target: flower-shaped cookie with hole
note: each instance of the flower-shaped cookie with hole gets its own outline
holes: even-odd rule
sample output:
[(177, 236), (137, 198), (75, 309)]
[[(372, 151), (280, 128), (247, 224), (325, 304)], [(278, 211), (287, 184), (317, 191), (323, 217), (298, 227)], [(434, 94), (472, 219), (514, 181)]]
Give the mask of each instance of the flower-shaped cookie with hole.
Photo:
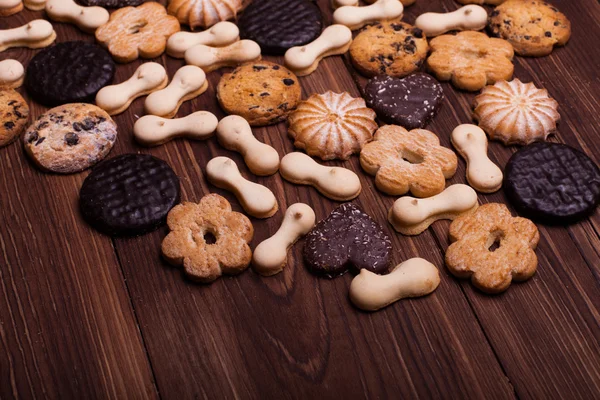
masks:
[(131, 62), (140, 57), (145, 58), (154, 58), (160, 56), (165, 50), (168, 38), (173, 34), (180, 31), (180, 25), (176, 17), (168, 15), (166, 10), (161, 4), (154, 2), (147, 2), (138, 7), (125, 7), (114, 12), (108, 22), (96, 30), (95, 35), (98, 42), (108, 49), (116, 61), (123, 63)]
[(205, 283), (212, 282), (223, 274), (234, 275), (243, 272), (250, 264), (252, 253), (248, 244), (253, 237), (254, 229), (249, 219), (241, 213), (233, 212), (229, 203), (226, 199), (216, 194), (209, 194), (201, 199), (200, 204), (185, 202), (176, 206), (168, 214), (167, 223), (171, 231), (162, 242), (162, 254), (169, 263), (176, 266), (183, 266), (185, 273), (190, 279)]
[(372, 142), (368, 143), (361, 151), (360, 160), (362, 168), (368, 173), (375, 176), (375, 182), (378, 189), (390, 195), (402, 195), (410, 191), (416, 197), (429, 197), (442, 192), (445, 187), (445, 180), (450, 178), (455, 174), (457, 167), (457, 155), (451, 150), (441, 146), (438, 137), (430, 131), (419, 129), (408, 131), (402, 127), (394, 125), (387, 125), (378, 129)]
[(497, 38), (490, 38), (484, 33), (472, 31), (465, 31), (454, 35), (445, 35), (439, 36), (430, 41), (431, 54), (427, 61), (428, 67), (440, 81), (451, 81), (457, 88), (470, 91), (478, 91), (488, 84), (492, 84), (500, 80), (510, 80), (514, 71), (512, 60), (514, 56), (513, 46), (505, 40)]
[(534, 251), (539, 241), (539, 232), (534, 223), (527, 219), (513, 216), (504, 204), (492, 203), (480, 206), (475, 212), (465, 214), (454, 220), (450, 227), (449, 236), (452, 243), (447, 250), (445, 257), (446, 264), (451, 273), (459, 278), (470, 278), (473, 285), (485, 292), (494, 294), (505, 291), (510, 285), (512, 281), (524, 281), (533, 276), (536, 271), (538, 260)]

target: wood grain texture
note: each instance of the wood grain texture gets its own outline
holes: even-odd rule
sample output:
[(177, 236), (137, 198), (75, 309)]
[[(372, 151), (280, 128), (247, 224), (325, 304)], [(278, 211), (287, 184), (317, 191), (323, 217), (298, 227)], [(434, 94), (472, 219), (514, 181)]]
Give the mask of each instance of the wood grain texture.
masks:
[[(362, 172), (356, 156), (349, 161), (326, 163), (351, 168), (359, 174), (364, 190), (355, 202), (375, 218), (393, 240), (395, 265), (410, 257), (421, 256), (439, 266), (443, 281), (437, 291), (424, 299), (405, 300), (372, 315), (355, 310), (347, 299), (351, 273), (330, 281), (308, 274), (301, 261), (302, 240), (291, 250), (285, 271), (265, 279), (251, 271), (204, 286), (186, 282), (181, 271), (166, 264), (160, 257), (160, 244), (167, 232), (166, 227), (143, 237), (112, 240), (93, 231), (82, 222), (77, 209), (78, 189), (88, 172), (64, 177), (39, 173), (27, 160), (19, 143), (0, 150), (0, 240), (0, 355), (0, 398), (109, 398), (286, 398), (596, 398), (600, 393), (600, 213), (570, 228), (540, 227), (539, 270), (535, 277), (499, 296), (486, 296), (448, 274), (443, 265), (449, 223), (442, 221), (418, 237), (404, 237), (394, 232), (385, 217), (395, 198), (378, 193), (371, 178)], [(560, 104), (562, 119), (556, 139), (582, 149), (599, 163), (600, 85), (597, 72), (600, 59), (593, 51), (600, 41), (600, 5), (593, 0), (575, 2), (552, 0), (573, 21), (573, 38), (567, 47), (541, 59), (516, 58), (516, 77), (547, 88)], [(235, 197), (207, 183), (203, 172), (210, 158), (223, 154), (235, 160), (243, 175), (272, 189), (279, 201), (280, 211), (268, 220), (252, 220), (256, 231), (252, 247), (277, 231), (286, 207), (299, 201), (311, 204), (320, 220), (339, 204), (326, 199), (311, 187), (291, 185), (278, 176), (254, 178), (238, 154), (222, 149), (214, 138), (198, 142), (179, 140), (149, 150), (134, 143), (132, 123), (143, 114), (143, 100), (138, 99), (125, 114), (116, 117), (120, 136), (110, 156), (131, 152), (150, 153), (167, 161), (181, 178), (183, 200), (196, 201), (211, 191), (226, 196), (236, 211), (242, 211)], [(328, 90), (347, 91), (357, 97), (366, 80), (354, 72), (345, 56), (325, 59), (315, 73), (301, 79), (303, 98)], [(473, 94), (457, 91), (443, 83), (446, 99), (439, 115), (429, 127), (450, 147), (449, 134), (457, 124), (469, 122)], [(179, 117), (203, 109), (223, 117), (214, 94), (222, 71), (209, 73), (209, 91), (181, 107)], [(258, 139), (275, 147), (281, 156), (294, 150), (284, 124), (253, 130)], [(454, 0), (420, 1), (406, 9), (404, 20), (410, 23), (423, 11), (451, 11), (459, 6)], [(69, 25), (56, 24), (58, 41), (94, 39)], [(44, 14), (25, 11), (13, 17), (0, 18), (0, 28), (18, 26)], [(516, 147), (507, 148), (496, 142), (490, 144), (491, 158), (503, 167)], [(127, 80), (141, 62), (119, 65), (115, 82)], [(17, 58), (26, 64), (34, 51), (12, 50), (0, 54), (0, 58)], [(184, 62), (164, 56), (157, 59), (172, 76)], [(480, 196), (481, 202), (506, 201), (501, 193)], [(465, 166), (462, 160), (452, 183), (464, 182)], [(332, 19), (328, 0), (318, 0), (328, 22)], [(40, 115), (45, 108), (34, 105), (33, 117)], [(281, 63), (281, 58), (265, 57)]]

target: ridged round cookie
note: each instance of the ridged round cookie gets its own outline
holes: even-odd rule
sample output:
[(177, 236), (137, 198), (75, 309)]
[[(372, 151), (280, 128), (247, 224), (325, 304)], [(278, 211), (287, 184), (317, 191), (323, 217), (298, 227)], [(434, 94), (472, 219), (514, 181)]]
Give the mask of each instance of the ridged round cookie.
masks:
[(221, 21), (225, 21), (234, 18), (243, 7), (244, 3), (242, 0), (171, 0), (168, 7), (168, 13), (176, 17), (183, 24), (189, 25), (192, 31), (196, 28), (207, 28)]
[(366, 143), (372, 140), (374, 132), (379, 127), (375, 121), (376, 113), (365, 105), (365, 101), (361, 98), (355, 98), (347, 93), (336, 93), (329, 91), (323, 94), (315, 94), (299, 104), (297, 109), (290, 114), (288, 134), (295, 140), (294, 145), (298, 148), (305, 150), (309, 155), (316, 156), (324, 160), (342, 159), (346, 160), (353, 154), (358, 153)]
[(105, 161), (97, 165), (84, 181), (80, 191), (80, 209), (85, 220), (93, 227), (99, 231), (109, 235), (138, 235), (154, 230), (165, 223), (168, 212), (179, 202), (180, 194), (180, 186), (178, 178), (172, 169), (166, 162), (150, 155), (142, 154), (125, 154)]
[(289, 112), (296, 108), (301, 96), (301, 89), (298, 79), (291, 71), (280, 65), (265, 61), (259, 61), (245, 64), (237, 68), (233, 72), (223, 75), (217, 87), (217, 97), (222, 108), (229, 114), (242, 116), (253, 126), (261, 126), (273, 124), (286, 120)]
[(24, 148), (34, 163), (44, 170), (52, 172), (65, 174), (78, 172), (88, 168), (105, 158), (112, 148), (117, 136), (117, 125), (105, 111), (93, 105), (81, 103), (64, 105), (51, 109), (41, 116), (28, 129), (24, 136)]
[(259, 44), (263, 54), (276, 55), (283, 55), (290, 47), (301, 46), (313, 41), (320, 35), (322, 28), (322, 15), (318, 7), (312, 0), (261, 0), (254, 1), (245, 9), (238, 22), (241, 39), (252, 39)]
[(399, 20), (383, 21), (367, 27), (356, 36), (350, 47), (350, 54), (353, 65), (362, 74), (369, 77), (380, 75), (386, 75), (394, 77), (403, 77), (419, 69), (427, 57), (429, 46), (426, 38), (422, 30)]
[(43, 50), (34, 56), (27, 68), (25, 84), (28, 92), (35, 101), (50, 107), (68, 103), (85, 102), (93, 102), (96, 94), (103, 87), (110, 83), (113, 79), (116, 67), (111, 55), (105, 50), (96, 44), (79, 41), (61, 43)]
[(516, 53), (523, 56), (544, 56), (550, 54), (555, 46), (564, 46), (571, 36), (571, 25), (567, 17), (554, 6), (539, 0), (508, 0), (496, 8), (491, 14), (489, 21), (489, 27), (493, 35), (504, 38), (512, 44)]
[(0, 147), (3, 147), (11, 143), (18, 138), (25, 128), (29, 115), (29, 108), (26, 102), (20, 94), (14, 90), (10, 89), (11, 90), (0, 90)]

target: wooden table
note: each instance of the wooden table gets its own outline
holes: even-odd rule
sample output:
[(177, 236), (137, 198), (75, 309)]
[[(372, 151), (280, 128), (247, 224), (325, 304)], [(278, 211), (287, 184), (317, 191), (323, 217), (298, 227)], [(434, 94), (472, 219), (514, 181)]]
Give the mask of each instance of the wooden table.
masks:
[[(394, 265), (411, 257), (422, 256), (438, 266), (443, 279), (436, 293), (424, 298), (402, 301), (372, 315), (355, 310), (347, 298), (351, 273), (330, 281), (310, 275), (301, 263), (302, 241), (292, 249), (284, 273), (265, 279), (250, 270), (237, 277), (227, 277), (205, 286), (186, 282), (181, 271), (162, 262), (159, 247), (167, 228), (137, 238), (115, 239), (97, 233), (82, 221), (78, 209), (78, 191), (88, 172), (66, 176), (44, 174), (32, 166), (18, 141), (0, 151), (0, 398), (244, 398), (570, 398), (600, 398), (600, 213), (572, 227), (540, 227), (539, 263), (537, 275), (525, 284), (514, 284), (504, 295), (487, 296), (449, 274), (443, 263), (449, 223), (443, 220), (416, 238), (397, 235), (385, 219), (394, 199), (375, 190), (372, 177), (361, 172), (357, 157), (343, 164), (359, 173), (364, 190), (356, 201), (393, 237)], [(573, 37), (567, 46), (542, 59), (515, 58), (516, 77), (546, 88), (560, 102), (560, 133), (551, 139), (580, 148), (600, 164), (600, 55), (600, 4), (594, 0), (551, 0), (573, 21)], [(132, 138), (132, 124), (143, 112), (143, 100), (137, 100), (127, 112), (116, 117), (120, 135), (110, 156), (131, 152), (150, 153), (167, 161), (181, 178), (182, 200), (196, 201), (209, 192), (223, 193), (237, 210), (241, 210), (236, 198), (208, 184), (203, 170), (213, 156), (226, 155), (236, 160), (244, 175), (274, 190), (282, 210), (296, 201), (307, 202), (322, 220), (337, 204), (319, 195), (315, 189), (289, 184), (279, 177), (254, 178), (237, 154), (222, 149), (214, 138), (203, 142), (180, 140), (149, 149), (138, 146)], [(354, 79), (347, 59), (336, 57), (325, 60), (314, 74), (301, 79), (303, 97), (328, 90), (347, 91), (358, 97), (363, 79)], [(444, 83), (446, 101), (430, 128), (450, 147), (449, 134), (457, 124), (471, 122), (470, 109), (474, 94), (460, 92)], [(212, 72), (208, 92), (181, 107), (179, 117), (201, 109), (223, 116), (214, 96), (221, 72)], [(284, 124), (254, 130), (257, 138), (274, 146), (281, 155), (294, 150)], [(404, 13), (409, 24), (423, 11), (454, 11), (459, 5), (452, 0), (419, 0)], [(254, 246), (275, 232), (282, 220), (282, 212), (267, 220), (255, 220)], [(17, 27), (44, 14), (26, 11), (0, 20), (0, 28)], [(516, 148), (494, 142), (490, 144), (491, 158), (503, 167)], [(94, 39), (69, 25), (56, 24), (59, 41)], [(36, 52), (17, 48), (0, 54), (0, 59), (15, 58), (26, 64)], [(119, 65), (115, 83), (127, 79), (140, 63)], [(164, 56), (158, 59), (172, 75), (184, 62)], [(504, 194), (480, 195), (480, 202), (505, 202)], [(465, 182), (465, 165), (462, 159), (452, 183)], [(318, 1), (329, 23), (329, 0)], [(31, 103), (34, 119), (47, 109)]]

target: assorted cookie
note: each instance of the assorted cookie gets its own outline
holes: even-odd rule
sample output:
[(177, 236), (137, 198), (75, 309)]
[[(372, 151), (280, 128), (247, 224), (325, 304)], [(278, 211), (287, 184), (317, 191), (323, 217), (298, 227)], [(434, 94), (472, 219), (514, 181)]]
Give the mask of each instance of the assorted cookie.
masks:
[(86, 33), (94, 33), (95, 30), (105, 24), (109, 20), (110, 16), (109, 12), (105, 9), (101, 7), (85, 7), (78, 4), (73, 0), (46, 0), (45, 11), (49, 18), (55, 21), (73, 24)]
[(6, 17), (17, 13), (23, 10), (23, 5), (22, 0), (2, 0), (0, 3), (0, 17)]
[(218, 121), (217, 117), (213, 114), (207, 111), (198, 111), (185, 117), (176, 119), (168, 119), (152, 115), (147, 115), (140, 118), (135, 122), (133, 129), (134, 136), (137, 142), (145, 146), (157, 146), (168, 142), (177, 138), (183, 138), (195, 140), (204, 140), (212, 137), (217, 127)]
[(353, 5), (344, 6), (336, 9), (333, 15), (333, 20), (335, 24), (340, 24), (345, 25), (352, 30), (357, 30), (369, 24), (376, 22), (401, 18), (404, 10), (403, 4), (398, 0), (378, 0), (368, 6), (359, 7), (357, 2)]
[(144, 2), (144, 0), (77, 0), (82, 5), (91, 7), (96, 6), (108, 8), (117, 8), (130, 7), (134, 7), (138, 6)]
[(225, 67), (234, 67), (247, 62), (259, 61), (261, 58), (261, 48), (257, 43), (251, 40), (240, 40), (223, 47), (213, 47), (201, 44), (196, 45), (187, 50), (184, 55), (185, 60), (187, 64), (198, 66), (203, 69), (206, 73)]
[(6, 90), (0, 90), (0, 148), (9, 144), (16, 140), (25, 129), (29, 116), (29, 107), (27, 103), (19, 93), (11, 89)]
[(422, 30), (426, 36), (432, 37), (440, 35), (450, 31), (458, 31), (469, 30), (478, 31), (484, 29), (487, 24), (488, 16), (487, 12), (483, 7), (475, 5), (468, 5), (451, 12), (443, 13), (438, 13), (430, 12), (422, 14), (415, 20), (415, 26)]
[(192, 31), (198, 28), (207, 28), (213, 26), (221, 21), (225, 21), (236, 17), (237, 13), (242, 9), (244, 4), (243, 0), (170, 0), (168, 8), (168, 13), (176, 17), (181, 24), (188, 25)]
[(34, 20), (20, 27), (11, 29), (0, 30), (0, 53), (8, 49), (18, 47), (26, 47), (32, 49), (44, 48), (52, 44), (56, 38), (56, 33), (53, 28), (51, 23), (45, 20), (37, 19), (39, 20)]
[[(46, 4), (46, 0), (24, 0), (23, 2), (26, 8), (33, 11), (43, 11), (45, 8)], [(83, 5), (85, 0), (82, 0)]]
[(19, 61), (11, 59), (7, 59), (0, 62), (0, 90), (9, 89), (15, 89), (21, 86), (24, 82), (25, 70), (23, 66)]
[(221, 47), (229, 45), (239, 40), (239, 28), (233, 23), (224, 21), (216, 24), (211, 28), (201, 32), (178, 32), (170, 36), (167, 42), (167, 46), (166, 50), (168, 55), (177, 58), (184, 58), (186, 50), (200, 44), (213, 47)]

